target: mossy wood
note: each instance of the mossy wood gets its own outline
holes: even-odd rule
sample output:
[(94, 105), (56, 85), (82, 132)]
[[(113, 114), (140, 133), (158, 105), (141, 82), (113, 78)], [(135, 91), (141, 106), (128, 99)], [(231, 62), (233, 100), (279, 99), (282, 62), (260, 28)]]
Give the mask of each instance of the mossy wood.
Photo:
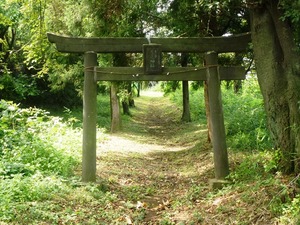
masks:
[[(95, 79), (97, 81), (158, 81), (197, 81), (206, 80), (207, 68), (193, 67), (162, 67), (162, 73), (153, 75), (144, 74), (144, 68), (140, 67), (112, 67), (108, 68), (98, 67), (94, 67)], [(240, 80), (245, 79), (245, 68), (237, 66), (235, 67), (227, 67), (214, 65), (219, 72), (221, 80)]]
[[(147, 38), (130, 37), (126, 38), (121, 37), (113, 38), (111, 37), (95, 38), (73, 37), (58, 35), (51, 33), (47, 33), (48, 39), (51, 43), (55, 43), (58, 51), (70, 53), (83, 53), (89, 51), (93, 51), (99, 53), (118, 53), (122, 52), (127, 53), (143, 53), (143, 44), (150, 44)], [(201, 53), (210, 51), (214, 51), (218, 53), (245, 51), (251, 39), (250, 33), (245, 33), (245, 34), (217, 37), (195, 37), (173, 38), (151, 38), (151, 43), (160, 44), (162, 52), (174, 52)]]

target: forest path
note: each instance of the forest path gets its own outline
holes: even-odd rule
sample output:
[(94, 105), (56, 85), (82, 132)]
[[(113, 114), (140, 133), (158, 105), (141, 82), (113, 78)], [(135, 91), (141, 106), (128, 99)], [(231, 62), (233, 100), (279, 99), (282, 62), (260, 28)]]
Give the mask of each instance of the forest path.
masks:
[[(130, 203), (144, 209), (143, 214), (137, 224), (159, 224), (158, 221), (163, 221), (167, 214), (170, 221), (177, 222), (196, 222), (193, 213), (187, 207), (181, 204), (182, 201), (186, 201), (187, 196), (192, 195), (189, 190), (196, 184), (199, 185), (203, 184), (203, 195), (208, 192), (207, 183), (208, 179), (213, 177), (213, 163), (211, 149), (207, 142), (207, 133), (205, 124), (201, 125), (194, 123), (184, 123), (180, 122), (181, 110), (166, 97), (163, 97), (161, 93), (157, 92), (143, 92), (141, 97), (135, 99), (135, 103), (136, 107), (132, 109), (132, 116), (123, 121), (123, 131), (117, 134), (108, 134), (107, 138), (102, 143), (98, 143), (97, 154), (97, 165), (98, 177), (110, 182), (110, 186), (113, 185), (115, 193), (119, 193), (120, 201), (116, 206), (117, 210), (124, 208), (124, 204)], [(126, 213), (128, 218), (120, 218), (126, 220), (137, 221), (136, 217), (132, 210)]]
[[(132, 152), (138, 152), (136, 153), (146, 154), (150, 152), (165, 151), (176, 151), (185, 149), (194, 146), (198, 139), (203, 138), (202, 136), (197, 134), (202, 130), (205, 134), (205, 126), (201, 128), (191, 123), (187, 124), (180, 122), (181, 110), (167, 98), (163, 96), (161, 92), (146, 91), (143, 92), (141, 97), (135, 99), (135, 103), (136, 107), (132, 108), (131, 111), (133, 115), (123, 122), (123, 131), (116, 134), (109, 134), (106, 141), (100, 144), (98, 150), (101, 152), (120, 152), (124, 154)], [(186, 129), (194, 133), (193, 137), (189, 134), (185, 134)], [(190, 135), (188, 139), (185, 138), (186, 135)]]

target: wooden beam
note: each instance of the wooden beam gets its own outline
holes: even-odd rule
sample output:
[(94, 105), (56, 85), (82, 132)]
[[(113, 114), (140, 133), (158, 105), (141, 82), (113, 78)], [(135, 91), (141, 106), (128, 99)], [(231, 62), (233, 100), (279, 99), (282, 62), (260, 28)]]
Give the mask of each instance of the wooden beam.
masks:
[[(52, 33), (47, 33), (48, 39), (51, 43), (55, 43), (59, 52), (81, 53), (92, 51), (99, 53), (113, 53), (117, 52), (134, 53), (142, 52), (142, 46), (149, 43), (146, 38), (130, 37), (131, 38), (117, 37), (90, 38), (80, 37), (73, 37), (57, 35)], [(251, 41), (251, 37), (250, 33), (245, 33), (243, 34), (217, 37), (213, 37), (171, 38), (151, 38), (151, 43), (160, 44), (163, 52), (176, 52), (201, 53), (210, 51), (214, 51), (218, 53), (231, 52), (239, 52), (245, 50)]]
[[(94, 68), (95, 78), (96, 81), (175, 81), (179, 80), (184, 81), (193, 81), (206, 80), (206, 72), (207, 68), (189, 67), (163, 67), (162, 74), (158, 75), (150, 75), (144, 74), (144, 67), (112, 67), (108, 68), (96, 67)], [(229, 67), (215, 66), (219, 71), (221, 80), (240, 80), (245, 79), (245, 69), (242, 67)], [(89, 69), (92, 70), (93, 68)]]

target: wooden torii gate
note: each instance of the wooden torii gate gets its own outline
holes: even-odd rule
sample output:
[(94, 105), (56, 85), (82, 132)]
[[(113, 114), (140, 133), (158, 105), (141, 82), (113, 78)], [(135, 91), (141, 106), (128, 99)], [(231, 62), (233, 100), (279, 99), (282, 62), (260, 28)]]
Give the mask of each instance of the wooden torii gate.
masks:
[[(210, 116), (210, 120), (212, 132), (212, 141), (214, 157), (215, 177), (218, 180), (223, 180), (229, 173), (229, 168), (224, 121), (221, 96), (220, 80), (239, 80), (245, 78), (245, 71), (243, 67), (224, 67), (218, 65), (218, 53), (245, 51), (251, 39), (250, 33), (229, 36), (225, 37), (183, 38), (151, 38), (151, 42), (145, 38), (93, 38), (71, 37), (56, 35), (48, 32), (48, 39), (51, 43), (55, 43), (58, 51), (68, 53), (84, 53), (84, 81), (83, 104), (83, 136), (82, 159), (82, 180), (85, 182), (94, 182), (96, 179), (96, 144), (97, 92), (97, 81), (191, 81), (207, 80), (208, 85)], [(97, 53), (140, 53), (144, 52), (144, 67), (139, 68), (135, 67), (122, 67), (102, 68), (97, 66)], [(161, 66), (161, 52), (198, 53), (205, 53), (205, 67), (171, 67), (169, 68)]]

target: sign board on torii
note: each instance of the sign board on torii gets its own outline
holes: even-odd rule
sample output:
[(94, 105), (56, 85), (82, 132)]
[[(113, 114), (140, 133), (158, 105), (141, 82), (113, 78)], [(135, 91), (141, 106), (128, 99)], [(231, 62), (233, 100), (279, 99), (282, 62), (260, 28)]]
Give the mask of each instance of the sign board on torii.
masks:
[(224, 179), (229, 173), (229, 167), (223, 114), (221, 97), (220, 80), (239, 80), (245, 78), (244, 67), (223, 67), (218, 65), (217, 53), (234, 52), (244, 51), (247, 47), (251, 39), (250, 33), (229, 36), (225, 37), (183, 38), (151, 38), (151, 42), (156, 44), (161, 52), (198, 53), (208, 52), (205, 57), (205, 67), (200, 68), (194, 67), (169, 67), (147, 69), (145, 64), (143, 68), (129, 67), (119, 67), (105, 68), (97, 67), (97, 53), (137, 53), (145, 51), (145, 46), (150, 42), (145, 38), (87, 38), (62, 36), (48, 33), (48, 40), (56, 45), (58, 51), (72, 53), (84, 53), (85, 76), (84, 81), (83, 108), (83, 133), (82, 166), (82, 180), (88, 182), (92, 182), (96, 180), (96, 120), (97, 114), (96, 110), (97, 100), (96, 82), (101, 80), (110, 81), (115, 81), (119, 80), (128, 81), (155, 81), (188, 80), (193, 81), (202, 80), (206, 80), (208, 84), (210, 116), (211, 120), (212, 138), (212, 142), (214, 155), (215, 179)]

